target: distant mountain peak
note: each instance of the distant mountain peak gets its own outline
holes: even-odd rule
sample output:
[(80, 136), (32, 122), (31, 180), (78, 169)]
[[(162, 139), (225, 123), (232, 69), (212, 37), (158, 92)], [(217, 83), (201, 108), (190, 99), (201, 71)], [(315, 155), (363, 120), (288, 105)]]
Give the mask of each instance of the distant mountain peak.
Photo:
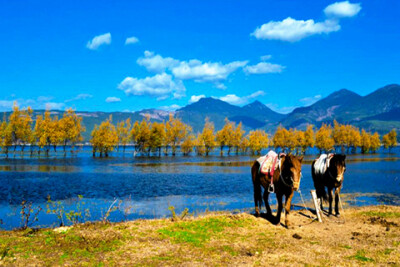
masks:
[(330, 94), (327, 98), (340, 97), (348, 97), (350, 96), (361, 97), (361, 96), (354, 92), (347, 89), (341, 89), (339, 90), (334, 92)]

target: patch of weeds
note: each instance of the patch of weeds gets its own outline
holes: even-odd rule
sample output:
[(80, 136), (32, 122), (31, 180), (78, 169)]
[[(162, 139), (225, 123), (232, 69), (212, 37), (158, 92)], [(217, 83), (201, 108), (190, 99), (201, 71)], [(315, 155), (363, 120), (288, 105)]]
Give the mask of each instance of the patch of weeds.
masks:
[(317, 241), (310, 241), (311, 246), (312, 245), (316, 245), (321, 244)]
[(394, 249), (386, 248), (383, 253), (386, 255), (392, 254), (391, 253), (393, 250), (394, 252)]
[(395, 246), (399, 246), (400, 245), (400, 241), (393, 241), (393, 245)]
[(342, 248), (348, 249), (352, 249), (352, 247), (348, 245), (343, 245)]
[(385, 212), (371, 211), (367, 211), (365, 212), (361, 212), (360, 214), (365, 216), (374, 217), (391, 218), (400, 218), (400, 212)]
[(353, 259), (364, 262), (373, 262), (375, 261), (371, 258), (366, 257), (365, 255), (365, 251), (363, 250), (358, 250), (356, 254), (352, 256), (349, 257), (349, 259)]
[(228, 253), (232, 256), (237, 256), (238, 254), (238, 252), (234, 250), (235, 249), (230, 246), (226, 245), (222, 247), (222, 250)]
[(168, 227), (158, 230), (163, 236), (171, 238), (178, 243), (189, 243), (193, 245), (198, 247), (203, 246), (204, 243), (210, 240), (212, 236), (221, 232), (228, 227), (238, 227), (244, 225), (244, 220), (232, 220), (221, 217), (222, 218), (207, 218), (200, 220), (196, 221), (180, 222)]

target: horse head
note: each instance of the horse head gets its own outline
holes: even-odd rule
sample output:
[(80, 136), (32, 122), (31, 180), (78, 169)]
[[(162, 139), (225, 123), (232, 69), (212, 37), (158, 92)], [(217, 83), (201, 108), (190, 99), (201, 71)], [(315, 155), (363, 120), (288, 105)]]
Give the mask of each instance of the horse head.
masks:
[(335, 154), (330, 161), (329, 165), (332, 178), (336, 178), (337, 183), (338, 182), (341, 182), (343, 179), (344, 173), (346, 170), (346, 162), (345, 164), (346, 155), (336, 154)]
[(281, 170), (280, 177), (285, 185), (290, 187), (294, 189), (296, 191), (299, 189), (301, 176), (301, 166), (303, 158), (303, 156), (295, 156), (290, 154), (288, 155), (280, 155), (281, 165)]

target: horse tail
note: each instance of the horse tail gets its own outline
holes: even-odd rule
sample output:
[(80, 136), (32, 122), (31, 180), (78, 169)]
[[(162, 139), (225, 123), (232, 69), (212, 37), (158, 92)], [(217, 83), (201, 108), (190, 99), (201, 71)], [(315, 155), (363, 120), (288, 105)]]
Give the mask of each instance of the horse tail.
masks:
[(261, 210), (262, 202), (261, 185), (259, 177), (259, 172), (260, 164), (256, 161), (255, 161), (251, 169), (252, 180), (253, 184), (254, 193), (255, 211), (257, 216), (259, 215)]
[(315, 189), (316, 189), (317, 198), (321, 198), (326, 201), (327, 199), (327, 194), (322, 180), (320, 179), (322, 178), (321, 175), (316, 174), (315, 165), (316, 160), (314, 160), (311, 165), (311, 169), (312, 177)]

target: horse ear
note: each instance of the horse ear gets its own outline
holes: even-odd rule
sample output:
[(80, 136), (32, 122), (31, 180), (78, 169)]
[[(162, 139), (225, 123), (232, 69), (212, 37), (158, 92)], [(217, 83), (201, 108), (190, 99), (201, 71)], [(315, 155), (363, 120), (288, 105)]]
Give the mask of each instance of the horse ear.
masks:
[(304, 156), (301, 156), (297, 159), (299, 159), (300, 163), (302, 163)]

